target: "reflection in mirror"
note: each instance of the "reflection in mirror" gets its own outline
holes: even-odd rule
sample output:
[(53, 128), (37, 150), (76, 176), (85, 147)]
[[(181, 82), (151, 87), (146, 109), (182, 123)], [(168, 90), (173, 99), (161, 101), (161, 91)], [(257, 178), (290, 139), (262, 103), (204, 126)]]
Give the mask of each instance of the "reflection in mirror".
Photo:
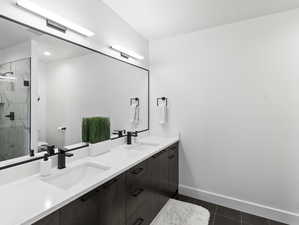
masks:
[(44, 34), (4, 19), (0, 17), (0, 133), (0, 161), (28, 155), (30, 149), (37, 151), (45, 150), (45, 146), (53, 145), (60, 147), (84, 142), (95, 143), (111, 138), (113, 130), (121, 130), (142, 131), (148, 129), (148, 71), (54, 37)]

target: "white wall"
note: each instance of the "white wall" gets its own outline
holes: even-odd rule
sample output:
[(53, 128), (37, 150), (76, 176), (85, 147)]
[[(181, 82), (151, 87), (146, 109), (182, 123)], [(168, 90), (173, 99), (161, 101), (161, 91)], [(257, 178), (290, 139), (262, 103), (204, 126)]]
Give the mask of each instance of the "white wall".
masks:
[[(37, 66), (36, 70), (37, 74), (35, 82), (33, 85), (37, 92), (35, 97), (33, 100), (35, 103), (34, 107), (37, 112), (37, 120), (36, 122), (37, 128), (33, 127), (31, 129), (33, 133), (37, 131), (37, 140), (40, 141), (45, 141), (47, 136), (47, 116), (48, 112), (47, 101), (47, 70), (47, 64), (41, 60), (38, 60), (36, 66)], [(36, 129), (36, 131), (32, 130)]]
[(148, 67), (148, 42), (136, 32), (115, 13), (100, 0), (75, 0), (77, 1), (69, 0), (30, 0), (41, 6), (65, 18), (91, 30), (97, 34), (91, 38), (86, 38), (71, 32), (63, 34), (47, 27), (45, 24), (45, 20), (26, 11), (15, 6), (16, 0), (1, 0), (0, 7), (0, 14), (7, 16), (24, 23), (73, 41), (77, 42), (90, 47), (107, 53), (111, 55), (116, 56), (124, 60), (116, 53), (108, 49), (109, 45), (117, 44), (137, 52), (146, 57), (143, 61), (136, 61), (131, 59), (127, 61), (138, 65)]
[(151, 72), (151, 105), (154, 106), (156, 97), (165, 96), (169, 97), (169, 124), (162, 129), (158, 124), (156, 107), (152, 108), (151, 127), (157, 131), (169, 131), (177, 128), (181, 133), (180, 174), (180, 192), (211, 201), (294, 224), (299, 214), (299, 153), (298, 149), (299, 119), (299, 9), (288, 12), (241, 22), (156, 41), (150, 42)]

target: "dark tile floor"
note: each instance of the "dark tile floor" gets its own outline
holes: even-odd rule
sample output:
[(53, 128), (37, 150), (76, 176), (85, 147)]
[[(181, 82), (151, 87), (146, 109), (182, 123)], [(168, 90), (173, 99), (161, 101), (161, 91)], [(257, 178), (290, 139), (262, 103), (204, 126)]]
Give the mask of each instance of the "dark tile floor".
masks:
[(228, 208), (203, 201), (180, 195), (179, 196), (178, 194), (177, 199), (183, 201), (199, 205), (209, 210), (211, 215), (209, 225), (287, 225), (282, 223), (281, 223), (264, 218), (252, 215), (239, 211)]

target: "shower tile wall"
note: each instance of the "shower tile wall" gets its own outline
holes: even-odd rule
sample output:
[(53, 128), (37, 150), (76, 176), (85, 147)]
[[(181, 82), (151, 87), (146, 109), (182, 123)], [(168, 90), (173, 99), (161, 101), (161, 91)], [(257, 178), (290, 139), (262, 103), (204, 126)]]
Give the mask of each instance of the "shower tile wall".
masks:
[[(0, 80), (0, 161), (22, 156), (27, 155), (29, 151), (30, 139), (30, 86), (25, 85), (24, 81), (30, 81), (30, 58), (0, 65), (0, 73), (13, 72), (12, 76), (16, 77), (16, 81), (9, 81)], [(9, 120), (11, 119), (5, 116), (11, 113), (9, 112), (14, 112), (15, 116), (14, 120)]]

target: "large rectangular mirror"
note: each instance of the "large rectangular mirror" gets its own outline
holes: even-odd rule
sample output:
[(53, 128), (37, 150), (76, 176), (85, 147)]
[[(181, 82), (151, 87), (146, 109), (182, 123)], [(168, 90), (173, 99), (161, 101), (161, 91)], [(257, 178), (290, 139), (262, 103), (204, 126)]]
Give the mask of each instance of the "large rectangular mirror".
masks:
[[(123, 62), (100, 53), (49, 35), (0, 17), (0, 161), (11, 159), (29, 154), (29, 150), (33, 149), (37, 152), (42, 150), (46, 145), (65, 146), (83, 142), (97, 142), (113, 137), (112, 131), (125, 129), (135, 131), (143, 131), (148, 129), (149, 112), (148, 108), (149, 76), (148, 70)], [(103, 135), (94, 141), (88, 134), (93, 122), (102, 123), (103, 127), (96, 127), (97, 131), (102, 129)]]

